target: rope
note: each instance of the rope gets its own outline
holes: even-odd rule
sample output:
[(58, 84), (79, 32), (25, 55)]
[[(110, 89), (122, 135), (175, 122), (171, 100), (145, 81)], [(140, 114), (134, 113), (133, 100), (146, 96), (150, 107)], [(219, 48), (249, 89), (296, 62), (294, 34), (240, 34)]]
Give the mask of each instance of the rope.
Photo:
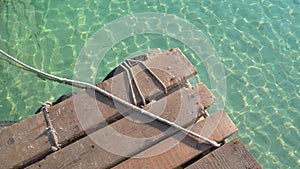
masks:
[(48, 101), (44, 103), (41, 110), (43, 113), (46, 124), (47, 136), (48, 134), (49, 141), (51, 145), (51, 149), (52, 151), (56, 151), (60, 149), (60, 144), (58, 143), (58, 139), (57, 134), (52, 124), (51, 125), (51, 120), (49, 118), (48, 110), (52, 104), (52, 103)]
[(135, 86), (140, 97), (142, 101), (144, 107), (146, 104), (146, 102), (144, 97), (140, 89), (135, 77), (133, 72), (131, 68), (126, 62), (125, 60), (123, 63), (129, 72), (131, 76), (132, 77), (128, 80), (131, 80), (132, 79)]
[(133, 102), (134, 105), (137, 105), (137, 103), (135, 95), (132, 84), (131, 79), (129, 72), (125, 66), (121, 64), (120, 66), (125, 70), (128, 81), (129, 86), (131, 94), (131, 95)]
[(145, 65), (144, 62), (138, 60), (126, 59), (130, 61), (139, 63), (145, 67), (145, 68), (155, 79), (156, 80), (158, 81), (164, 90), (164, 93), (167, 94), (167, 88), (163, 82), (162, 82), (160, 78), (158, 78), (156, 74), (149, 68), (147, 68), (149, 67)]
[(51, 80), (71, 85), (80, 88), (88, 89), (92, 89), (108, 97), (117, 101), (121, 104), (138, 112), (152, 118), (162, 122), (171, 126), (178, 130), (182, 131), (193, 136), (202, 140), (210, 144), (215, 147), (220, 147), (221, 144), (216, 143), (216, 142), (198, 134), (194, 132), (184, 128), (176, 124), (149, 112), (138, 107), (119, 98), (113, 95), (106, 91), (99, 88), (94, 85), (84, 82), (77, 81), (59, 77), (43, 72), (37, 69), (33, 68), (13, 57), (0, 49), (0, 53), (17, 63), (19, 64), (30, 71), (43, 76)]

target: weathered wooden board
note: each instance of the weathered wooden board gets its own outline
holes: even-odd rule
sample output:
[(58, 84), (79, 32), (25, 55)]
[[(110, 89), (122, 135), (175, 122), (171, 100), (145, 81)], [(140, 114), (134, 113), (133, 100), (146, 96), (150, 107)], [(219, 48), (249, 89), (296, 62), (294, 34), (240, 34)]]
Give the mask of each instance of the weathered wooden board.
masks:
[[(119, 114), (112, 100), (97, 93), (97, 99), (95, 99), (93, 92), (82, 92), (50, 108), (49, 113), (51, 122), (58, 135), (58, 142), (64, 146), (77, 139), (84, 136), (86, 131), (92, 131), (105, 126), (106, 119), (112, 119)], [(49, 143), (48, 136), (46, 132), (46, 126), (43, 114), (36, 114), (28, 119), (4, 129), (0, 130), (0, 168), (9, 168), (26, 165), (32, 160), (42, 157), (50, 153), (51, 144)], [(173, 50), (164, 52), (158, 56), (144, 62), (161, 80), (169, 88), (177, 85), (189, 77), (195, 74), (195, 70), (178, 48)], [(143, 69), (142, 67), (137, 65), (132, 68), (144, 96), (147, 98), (163, 93), (163, 91)], [(121, 73), (116, 76), (107, 80), (97, 85), (99, 87), (114, 94), (119, 97), (130, 102), (127, 89), (125, 73)]]
[[(108, 168), (127, 158), (123, 156), (129, 157), (150, 146), (160, 141), (170, 135), (176, 132), (174, 129), (170, 129), (169, 126), (157, 121), (153, 121), (144, 116), (133, 113), (128, 117), (134, 119), (134, 121), (124, 118), (106, 127), (101, 129), (82, 139), (48, 156), (43, 160), (36, 163), (27, 168), (80, 168), (82, 165), (85, 168)], [(144, 108), (151, 112), (171, 121), (176, 121), (177, 124), (184, 126), (192, 124), (195, 120), (199, 112), (203, 111), (202, 103), (211, 103), (215, 100), (212, 94), (202, 82), (198, 86), (192, 89), (184, 88), (169, 95), (163, 99), (151, 103)], [(145, 120), (146, 119), (150, 121), (147, 124), (143, 124), (141, 119)], [(135, 139), (127, 139), (128, 137)], [(134, 140), (136, 139), (140, 139), (139, 141)], [(58, 162), (57, 159), (61, 159)]]
[(17, 123), (17, 121), (0, 121), (0, 130), (5, 127), (11, 126), (13, 124)]
[(234, 138), (234, 139), (199, 160), (187, 167), (187, 169), (217, 169), (215, 168), (222, 169), (260, 169), (262, 168), (258, 162), (248, 150), (239, 138)]
[[(133, 58), (132, 59), (140, 61), (144, 61), (143, 62), (149, 59), (151, 59), (161, 54), (162, 53), (161, 49), (157, 48), (157, 49), (152, 50), (147, 53), (148, 54), (138, 56)], [(112, 70), (111, 71), (104, 79), (103, 81), (104, 81), (120, 73), (125, 71), (120, 64), (119, 66), (118, 66)], [(130, 66), (133, 67), (133, 66), (139, 64), (136, 62), (137, 63), (132, 62), (134, 63), (131, 62)]]
[[(190, 136), (186, 136), (179, 144), (177, 140), (183, 137), (183, 133), (178, 133), (171, 137), (138, 154), (134, 157), (127, 160), (114, 167), (115, 168), (135, 168), (139, 169), (144, 168), (159, 168), (157, 169), (173, 168), (177, 167), (185, 163), (200, 154), (210, 149), (211, 145), (204, 143), (200, 140), (197, 140)], [(237, 127), (233, 123), (224, 111), (218, 111), (212, 115), (207, 117), (205, 121), (201, 121), (193, 126), (191, 130), (204, 136), (211, 139), (219, 142), (224, 140), (231, 135), (237, 131)], [(175, 145), (170, 149), (168, 149), (169, 145)], [(163, 153), (156, 154), (161, 151)], [(137, 158), (139, 157), (146, 157), (144, 158)]]
[[(150, 68), (163, 83), (169, 88), (171, 88), (180, 83), (184, 83), (186, 79), (197, 73), (195, 69), (188, 59), (183, 55), (179, 49), (176, 48), (169, 51), (164, 52), (158, 56), (153, 58), (150, 58), (143, 63)], [(162, 90), (161, 86), (156, 83), (154, 83), (154, 79), (144, 70), (145, 68), (139, 65), (133, 67), (132, 70), (135, 74), (136, 79), (141, 89), (142, 94), (146, 97), (155, 92), (158, 94), (163, 94), (163, 90)], [(113, 78), (109, 79), (103, 83), (96, 84), (97, 86), (117, 96), (122, 99), (130, 102), (130, 99), (128, 97), (128, 88), (125, 72), (122, 76), (117, 76)], [(125, 85), (127, 87), (121, 87)], [(142, 87), (146, 85), (148, 87)], [(125, 91), (127, 92), (119, 92), (121, 91)], [(123, 93), (127, 93), (124, 96)]]

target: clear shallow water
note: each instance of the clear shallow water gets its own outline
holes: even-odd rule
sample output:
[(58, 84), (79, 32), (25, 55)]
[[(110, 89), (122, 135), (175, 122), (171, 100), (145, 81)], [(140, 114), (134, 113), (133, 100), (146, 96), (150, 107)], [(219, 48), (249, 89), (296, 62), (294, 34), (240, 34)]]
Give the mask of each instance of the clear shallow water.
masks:
[[(208, 1), (191, 0), (174, 2), (164, 1), (91, 1), (44, 1), (20, 2), (0, 0), (0, 48), (6, 51), (32, 66), (49, 73), (72, 79), (74, 67), (83, 44), (99, 29), (108, 23), (127, 14), (146, 12), (161, 12), (175, 15), (187, 20), (198, 27), (212, 42), (225, 69), (227, 85), (226, 111), (240, 130), (238, 135), (264, 168), (300, 168), (300, 146), (298, 142), (300, 138), (299, 128), (300, 128), (299, 102), (300, 90), (300, 1), (295, 0), (279, 1), (264, 0), (260, 1), (244, 1), (238, 2), (233, 0), (221, 1), (214, 0)], [(49, 81), (45, 81), (33, 74), (18, 68), (9, 63), (1, 55), (0, 66), (0, 120), (19, 120), (24, 119), (32, 115), (40, 104), (47, 100), (53, 100), (62, 94), (72, 91), (71, 87)], [(157, 48), (167, 49), (175, 47), (180, 47), (198, 69), (199, 74), (198, 80), (208, 83), (209, 79), (201, 62), (189, 49), (181, 43), (165, 36), (147, 34), (128, 38), (114, 46), (105, 57), (99, 66), (95, 82), (100, 80), (113, 68), (127, 56), (135, 52)]]

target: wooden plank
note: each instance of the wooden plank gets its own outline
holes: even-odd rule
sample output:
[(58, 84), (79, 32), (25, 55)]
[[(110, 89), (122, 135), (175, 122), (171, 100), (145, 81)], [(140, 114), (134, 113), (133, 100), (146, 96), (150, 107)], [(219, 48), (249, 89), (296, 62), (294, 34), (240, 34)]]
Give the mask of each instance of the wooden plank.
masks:
[[(49, 151), (49, 147), (48, 138), (45, 134), (45, 124), (43, 124), (44, 120), (42, 114), (40, 115), (36, 115), (28, 118), (24, 121), (15, 124), (9, 127), (0, 130), (0, 159), (1, 163), (0, 164), (0, 168), (12, 168), (17, 165), (21, 165), (29, 161), (29, 159), (27, 156), (27, 152), (31, 153), (31, 158), (35, 158), (38, 154), (34, 151), (40, 151), (36, 148), (41, 144), (48, 144), (46, 151)], [(30, 133), (27, 132), (30, 131)]]
[(204, 157), (187, 167), (187, 169), (216, 169), (214, 168), (223, 169), (243, 169), (241, 168), (250, 169), (260, 169), (262, 168), (258, 162), (248, 150), (239, 138), (234, 138), (234, 139)]
[(0, 130), (3, 128), (10, 126), (13, 124), (17, 123), (19, 121), (0, 121)]
[[(196, 70), (186, 57), (182, 53), (178, 48), (176, 48), (171, 50), (163, 52), (158, 56), (147, 60), (143, 63), (153, 71), (156, 75), (169, 89), (181, 83), (185, 83), (185, 80), (197, 73)], [(144, 71), (145, 68), (138, 65), (132, 68), (138, 83), (141, 89), (142, 94), (146, 97), (150, 95), (150, 93), (157, 92), (157, 94), (163, 94), (163, 90), (158, 84), (153, 82), (153, 80), (146, 71)], [(123, 99), (123, 100), (130, 101), (127, 94), (128, 93), (128, 88), (122, 87), (119, 86), (125, 86), (126, 79), (124, 82), (125, 75), (122, 76), (118, 76), (112, 79), (108, 79), (105, 83), (101, 83), (97, 84), (97, 86)], [(121, 92), (118, 90), (126, 90), (127, 92)], [(123, 97), (122, 93), (127, 93)], [(146, 86), (148, 87), (141, 87)]]
[[(179, 166), (185, 163), (200, 154), (210, 149), (211, 145), (204, 143), (200, 140), (197, 140), (190, 136), (186, 136), (182, 141), (178, 143), (178, 139), (184, 137), (183, 133), (178, 133), (173, 136), (165, 140), (127, 160), (114, 167), (115, 168), (129, 168), (131, 169), (136, 168), (140, 169), (141, 168), (174, 168)], [(224, 140), (231, 135), (237, 131), (237, 127), (233, 123), (224, 111), (219, 111), (208, 117), (207, 116), (206, 120), (198, 122), (193, 126), (191, 130), (213, 140), (219, 142)], [(166, 149), (170, 145), (175, 145), (170, 149)], [(222, 133), (222, 136), (219, 134)], [(161, 150), (165, 149), (165, 151)]]
[[(146, 148), (160, 141), (175, 132), (177, 132), (173, 129), (169, 129), (169, 126), (157, 121), (149, 121), (147, 124), (141, 123), (141, 119), (148, 119), (144, 116), (140, 116), (136, 114), (130, 114), (133, 116), (128, 116), (135, 120), (134, 121), (124, 118), (74, 143), (46, 157), (46, 159), (38, 162), (28, 167), (29, 168), (51, 168), (55, 167), (60, 168), (80, 168), (77, 166), (83, 166), (86, 168), (107, 168)], [(194, 122), (199, 111), (203, 111), (203, 107), (201, 103), (212, 98), (212, 94), (203, 83), (202, 83), (193, 89), (188, 89), (184, 88), (169, 95), (164, 99), (153, 102), (146, 106), (145, 109), (149, 111), (171, 121), (176, 121), (177, 124), (185, 126)], [(134, 140), (139, 138), (146, 138), (139, 141)], [(203, 92), (203, 96), (198, 94)], [(127, 137), (135, 139), (127, 139)], [(57, 159), (61, 159), (58, 162)]]
[[(105, 126), (106, 119), (114, 119), (118, 114), (114, 102), (100, 94), (96, 94), (96, 100), (93, 92), (82, 92), (50, 108), (49, 116), (53, 126), (58, 136), (58, 143), (64, 146), (77, 139), (84, 136), (86, 131), (91, 131)], [(26, 165), (36, 159), (51, 153), (50, 147), (51, 147), (46, 130), (46, 126), (43, 114), (39, 113), (19, 123), (0, 130), (0, 168), (10, 168)], [(158, 77), (162, 80), (164, 84), (170, 88), (196, 73), (196, 71), (182, 53), (177, 48), (173, 51), (167, 51), (149, 60), (145, 61), (145, 65), (153, 69)], [(132, 68), (136, 75), (137, 80), (144, 96), (148, 98), (163, 92), (163, 90), (154, 82), (152, 78), (147, 75), (143, 68), (137, 65)], [(99, 87), (116, 95), (125, 100), (130, 101), (124, 79), (126, 79), (124, 72), (104, 82), (97, 85)], [(171, 65), (172, 69), (168, 69)]]
[[(59, 143), (63, 144), (72, 140), (74, 136), (78, 137), (82, 136), (83, 132), (96, 129), (104, 126), (109, 119), (113, 119), (119, 115), (118, 111), (123, 108), (110, 99), (99, 94), (96, 94), (97, 100), (94, 100), (93, 92), (88, 95), (86, 93), (76, 96), (64, 103), (63, 102), (58, 106), (53, 106), (53, 109), (50, 109), (50, 112), (55, 112), (49, 114), (52, 123), (59, 136)], [(175, 50), (165, 52), (158, 56), (144, 62), (160, 79), (167, 87), (172, 88), (197, 72), (195, 70), (186, 58), (180, 51), (179, 49), (173, 49)], [(131, 69), (136, 73), (135, 75), (136, 79), (143, 95), (146, 99), (153, 98), (155, 99), (157, 95), (163, 95), (163, 91), (144, 70), (143, 72), (141, 66), (136, 66)], [(130, 102), (129, 94), (125, 78), (125, 73), (121, 73), (113, 78), (108, 79), (108, 80), (98, 84), (97, 86), (125, 100)], [(176, 69), (169, 69), (170, 66)], [(170, 61), (170, 57), (172, 57), (172, 61)]]
[[(133, 58), (132, 59), (140, 61), (144, 61), (143, 62), (149, 59), (151, 59), (161, 54), (161, 49), (158, 48), (156, 49), (150, 51), (149, 50), (147, 54), (138, 56)], [(120, 65), (115, 68), (108, 74), (107, 75), (104, 79), (103, 81), (104, 81), (124, 71), (125, 71), (122, 67), (122, 65), (121, 67)], [(132, 66), (139, 64), (137, 63), (139, 62), (135, 63), (134, 62), (129, 65), (132, 67), (134, 67)]]

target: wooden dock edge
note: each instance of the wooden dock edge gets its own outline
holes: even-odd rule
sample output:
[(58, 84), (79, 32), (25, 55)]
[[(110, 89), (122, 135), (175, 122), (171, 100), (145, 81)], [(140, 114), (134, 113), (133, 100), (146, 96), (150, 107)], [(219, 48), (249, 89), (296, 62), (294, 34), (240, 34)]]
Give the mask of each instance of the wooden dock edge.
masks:
[[(182, 138), (183, 133), (180, 132), (170, 137), (129, 159), (112, 168), (116, 169), (131, 168), (129, 169), (152, 168), (162, 169), (167, 168), (173, 168), (178, 167), (183, 164), (195, 157), (212, 148), (211, 145), (187, 135), (184, 139), (175, 146), (168, 150), (160, 154), (153, 156), (150, 155), (156, 153), (154, 152), (160, 151), (166, 147), (171, 144), (177, 143), (177, 138)], [(204, 120), (194, 124), (191, 130), (213, 140), (224, 140), (230, 136), (238, 131), (237, 127), (233, 123), (226, 113), (221, 110), (209, 116)], [(212, 128), (215, 129), (211, 132), (202, 131), (206, 128)], [(146, 158), (139, 158), (144, 156)], [(222, 133), (222, 136), (219, 134)]]
[(215, 169), (219, 168), (226, 169), (262, 169), (262, 168), (258, 162), (249, 151), (242, 142), (239, 138), (234, 138), (234, 139), (217, 149), (200, 159), (189, 166), (185, 167), (188, 169)]
[[(48, 138), (45, 121), (43, 114), (39, 113), (9, 127), (0, 130), (0, 158), (3, 163), (0, 163), (0, 167), (4, 168), (23, 167), (38, 159), (42, 158), (52, 152), (51, 148), (52, 146)], [(58, 136), (58, 143), (65, 146), (85, 136), (85, 131), (90, 128), (100, 128), (96, 126), (102, 126), (101, 122), (95, 122), (95, 117), (91, 115), (91, 112), (99, 111), (101, 109), (105, 119), (113, 117), (119, 113), (112, 107), (113, 101), (103, 97), (101, 101), (97, 100), (91, 95), (86, 92), (82, 92), (50, 108), (49, 116), (53, 126)], [(189, 77), (196, 74), (196, 71), (194, 67), (188, 67), (192, 64), (185, 65), (189, 62), (185, 56), (181, 53), (179, 49), (175, 49), (172, 51), (168, 51), (161, 53), (157, 56), (145, 62), (148, 67), (156, 70), (153, 70), (163, 83), (169, 88), (176, 86), (183, 82)], [(147, 76), (145, 72), (141, 70), (140, 66), (136, 66), (131, 69), (137, 73), (136, 78), (140, 85), (142, 93), (146, 96), (149, 97), (158, 93), (163, 93), (160, 87), (155, 84), (151, 78)], [(119, 86), (117, 92), (122, 92), (115, 94), (125, 100), (130, 101), (125, 93), (128, 94), (125, 89), (124, 79), (125, 73), (123, 73), (97, 85), (110, 93), (112, 91), (110, 86), (114, 85)], [(82, 124), (78, 120), (78, 115), (76, 112), (79, 108), (83, 117), (92, 122), (82, 128)], [(74, 106), (74, 100), (85, 106), (77, 106), (77, 110)], [(184, 67), (184, 71), (182, 71), (182, 66)], [(120, 86), (124, 86), (120, 90)], [(170, 59), (173, 55), (174, 58)], [(171, 64), (171, 69), (169, 68)]]
[[(198, 168), (209, 169), (220, 168), (229, 169), (250, 168), (261, 169), (260, 165), (239, 138), (235, 138), (226, 144), (225, 139), (239, 131), (227, 114), (222, 110), (216, 112), (209, 116), (204, 116), (195, 123), (195, 113), (207, 115), (205, 109), (215, 102), (215, 98), (210, 90), (202, 82), (193, 88), (189, 88), (186, 80), (197, 73), (195, 68), (178, 48), (162, 52), (158, 49), (150, 52), (143, 57), (148, 57), (143, 61), (146, 66), (135, 64), (131, 68), (137, 81), (141, 88), (141, 93), (148, 100), (144, 109), (214, 141), (224, 144), (217, 148), (208, 143), (179, 131), (157, 120), (145, 123), (145, 115), (135, 115), (128, 109), (118, 108), (113, 100), (91, 90), (80, 92), (70, 98), (51, 107), (48, 112), (37, 114), (11, 126), (0, 130), (0, 168), (20, 168), (35, 169), (62, 168), (66, 169), (81, 168), (91, 169), (98, 168), (137, 168), (155, 168), (159, 169), (172, 168), (186, 168), (191, 169)], [(97, 84), (96, 86), (132, 104), (132, 99), (126, 88), (126, 72), (121, 71), (114, 76), (110, 76), (103, 82)], [(132, 138), (147, 138), (143, 142), (127, 144), (129, 140), (118, 137), (108, 128), (113, 128), (117, 133)], [(124, 154), (116, 153), (105, 148), (98, 141), (106, 138), (110, 136), (104, 144), (122, 151)], [(187, 113), (179, 119), (175, 112), (179, 110)], [(157, 75), (164, 85), (159, 85), (155, 80)], [(155, 74), (154, 78), (149, 76), (151, 71)], [(156, 111), (153, 106), (163, 111)], [(51, 121), (51, 132), (48, 126)], [(120, 140), (126, 144), (120, 145)], [(141, 96), (137, 101), (141, 103)], [(151, 70), (147, 72), (148, 66)], [(101, 111), (101, 118), (98, 117)], [(133, 118), (133, 121), (126, 118)], [(53, 145), (53, 138), (56, 144)], [(166, 88), (169, 92), (164, 92)], [(79, 119), (84, 119), (84, 123)], [(165, 105), (164, 100), (167, 100)]]
[[(135, 121), (132, 121), (126, 118), (121, 119), (97, 131), (86, 137), (81, 139), (74, 143), (58, 151), (51, 154), (44, 159), (32, 165), (27, 167), (28, 169), (41, 168), (52, 168), (54, 164), (64, 168), (72, 168), (81, 165), (85, 166), (87, 168), (92, 168), (96, 167), (103, 168), (108, 168), (143, 150), (179, 131), (172, 129), (167, 125), (155, 120), (150, 123), (140, 122), (137, 120), (142, 118), (143, 115), (136, 114), (131, 117), (135, 117)], [(166, 119), (173, 122), (176, 120), (176, 124), (183, 126), (187, 126), (193, 124), (199, 112), (202, 112), (204, 108), (202, 102), (206, 103), (213, 96), (209, 89), (202, 83), (200, 83), (192, 89), (188, 88), (183, 88), (165, 97), (164, 99), (148, 104), (144, 109), (149, 111)], [(109, 152), (105, 146), (108, 143), (118, 150), (118, 154), (114, 154), (117, 152)], [(133, 142), (125, 139), (128, 137), (136, 139), (141, 138), (150, 138), (143, 141)], [(125, 145), (120, 143), (120, 139), (128, 144)], [(112, 133), (111, 127), (113, 128), (116, 133)], [(118, 133), (123, 134), (124, 135), (120, 137)], [(62, 160), (55, 162), (57, 158)], [(168, 103), (165, 108), (164, 105), (165, 103)], [(158, 111), (163, 109), (163, 112)], [(138, 119), (137, 116), (141, 116)], [(188, 112), (193, 114), (186, 113)]]

